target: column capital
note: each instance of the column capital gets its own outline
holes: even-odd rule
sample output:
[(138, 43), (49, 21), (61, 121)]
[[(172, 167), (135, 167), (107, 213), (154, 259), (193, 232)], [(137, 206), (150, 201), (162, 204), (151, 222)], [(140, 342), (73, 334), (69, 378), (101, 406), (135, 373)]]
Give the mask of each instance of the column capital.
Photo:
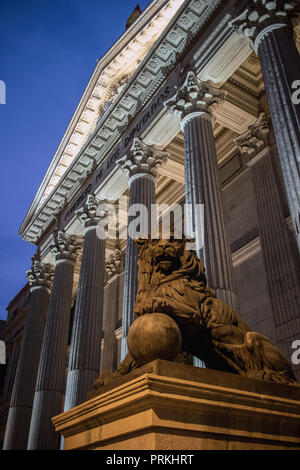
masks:
[(250, 126), (247, 131), (234, 140), (235, 143), (242, 154), (246, 154), (250, 159), (247, 165), (250, 166), (260, 159), (265, 153), (268, 150), (272, 147), (272, 141), (270, 125), (265, 113), (261, 113), (255, 123)]
[(260, 0), (250, 0), (247, 5), (246, 9), (239, 15), (231, 20), (229, 24), (240, 34), (242, 34), (252, 40), (252, 45), (256, 53), (258, 52), (258, 47), (264, 36), (273, 30), (284, 27), (290, 26), (290, 20), (293, 16), (295, 14), (300, 12), (299, 5), (296, 5), (297, 1), (272, 0), (274, 1)]
[(181, 119), (181, 125), (183, 130), (185, 124), (192, 118), (200, 115), (212, 119), (214, 110), (225, 100), (226, 92), (213, 86), (210, 81), (200, 81), (194, 72), (188, 72), (184, 83), (182, 87), (178, 89), (175, 95), (164, 103), (165, 107), (176, 115)]
[(96, 228), (100, 220), (107, 215), (104, 206), (101, 210), (101, 205), (106, 206), (104, 205), (108, 202), (103, 199), (97, 199), (94, 195), (90, 194), (87, 198), (87, 200), (81, 208), (75, 212), (76, 216), (84, 226), (85, 229)]
[(112, 278), (115, 274), (119, 274), (120, 273), (123, 266), (124, 258), (120, 249), (115, 249), (113, 253), (106, 259), (105, 266), (105, 281), (107, 281)]
[(82, 238), (75, 235), (67, 235), (65, 232), (59, 231), (54, 239), (53, 243), (51, 244), (50, 249), (55, 258), (55, 262), (57, 263), (64, 260), (75, 262), (77, 257), (78, 252), (82, 246)]
[(33, 256), (32, 261), (32, 267), (26, 271), (26, 275), (31, 288), (40, 287), (46, 287), (50, 290), (53, 279), (54, 270), (52, 265), (50, 264), (43, 263), (37, 260)]
[(140, 177), (147, 176), (156, 179), (158, 168), (166, 162), (168, 156), (168, 152), (161, 151), (156, 149), (152, 146), (147, 145), (139, 139), (135, 138), (129, 153), (117, 161), (118, 166), (126, 173), (129, 178), (129, 185), (135, 179)]

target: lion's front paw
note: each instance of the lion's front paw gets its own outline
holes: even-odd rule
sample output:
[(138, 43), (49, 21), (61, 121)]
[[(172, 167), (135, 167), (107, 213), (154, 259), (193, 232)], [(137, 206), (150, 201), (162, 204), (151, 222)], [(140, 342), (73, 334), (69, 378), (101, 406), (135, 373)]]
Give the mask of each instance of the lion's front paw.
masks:
[(164, 313), (169, 314), (173, 313), (173, 309), (170, 303), (170, 302), (163, 298), (155, 298), (155, 299), (153, 303), (153, 308), (154, 312), (160, 313)]
[(105, 371), (101, 373), (99, 377), (95, 380), (93, 385), (94, 389), (97, 389), (109, 383), (113, 380), (114, 376), (115, 375), (111, 372)]
[(149, 313), (153, 313), (154, 309), (152, 300), (146, 300), (145, 302), (141, 303), (136, 303), (134, 309), (135, 315), (138, 316)]

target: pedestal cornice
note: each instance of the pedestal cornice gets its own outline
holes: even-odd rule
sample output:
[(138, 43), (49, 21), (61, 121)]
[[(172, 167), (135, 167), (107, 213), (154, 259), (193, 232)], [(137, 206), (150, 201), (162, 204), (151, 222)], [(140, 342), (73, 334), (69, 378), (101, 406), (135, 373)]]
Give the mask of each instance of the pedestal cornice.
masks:
[[(240, 449), (300, 449), (300, 442), (296, 423), (300, 413), (299, 393), (296, 387), (270, 383), (232, 374), (165, 361), (153, 361), (110, 385), (104, 386), (100, 392), (94, 390), (87, 401), (67, 412), (51, 418), (56, 430), (65, 437), (65, 450), (85, 449), (110, 450), (139, 449), (150, 450), (169, 449)], [(245, 427), (245, 421), (250, 425)]]

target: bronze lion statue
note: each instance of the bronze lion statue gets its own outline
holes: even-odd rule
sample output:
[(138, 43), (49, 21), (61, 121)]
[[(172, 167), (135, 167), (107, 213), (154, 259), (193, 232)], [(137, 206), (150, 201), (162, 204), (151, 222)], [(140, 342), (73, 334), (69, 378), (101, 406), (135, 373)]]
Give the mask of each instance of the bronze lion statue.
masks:
[[(287, 384), (295, 384), (296, 380), (288, 360), (268, 338), (251, 330), (242, 318), (225, 302), (215, 297), (213, 290), (207, 287), (204, 265), (194, 252), (185, 250), (186, 239), (178, 240), (171, 237), (168, 239), (138, 239), (135, 243), (139, 246), (138, 273), (138, 289), (135, 306), (135, 316), (158, 312), (163, 313), (171, 317), (177, 324), (182, 334), (182, 350), (197, 357), (202, 360), (207, 368), (244, 375), (254, 378)], [(140, 366), (129, 353), (113, 375), (123, 375)], [(102, 385), (111, 374), (103, 373), (95, 383), (96, 388)]]

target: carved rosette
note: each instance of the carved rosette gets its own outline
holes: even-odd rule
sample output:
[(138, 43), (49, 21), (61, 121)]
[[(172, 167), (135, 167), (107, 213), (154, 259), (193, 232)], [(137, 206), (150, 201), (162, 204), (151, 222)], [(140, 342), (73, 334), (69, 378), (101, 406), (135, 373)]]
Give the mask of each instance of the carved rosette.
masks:
[(105, 205), (108, 201), (102, 200), (97, 199), (95, 196), (90, 194), (87, 199), (86, 203), (78, 210), (76, 211), (76, 215), (80, 222), (84, 225), (85, 229), (92, 228), (96, 227), (99, 222), (102, 218), (106, 216), (107, 212), (105, 209)]
[(253, 158), (260, 154), (263, 150), (272, 147), (272, 140), (270, 130), (269, 122), (265, 114), (266, 113), (261, 113), (259, 117), (255, 123), (249, 127), (245, 133), (241, 135), (234, 141), (242, 154), (247, 154), (249, 158)]
[(63, 260), (67, 260), (75, 262), (77, 257), (78, 253), (82, 246), (82, 238), (74, 235), (69, 236), (60, 230), (55, 238), (53, 243), (50, 247), (51, 252), (54, 256), (56, 262)]
[(167, 161), (168, 153), (163, 151), (160, 151), (151, 146), (147, 145), (137, 138), (135, 138), (132, 146), (129, 153), (117, 161), (118, 166), (124, 171), (129, 178), (129, 184), (136, 178), (143, 176), (149, 176), (156, 179), (158, 168), (162, 165)]
[(52, 265), (50, 264), (43, 263), (37, 260), (33, 256), (32, 261), (32, 266), (26, 273), (26, 274), (30, 287), (45, 287), (50, 289), (53, 280), (54, 270)]
[(288, 2), (281, 0), (270, 1), (264, 0), (253, 0), (248, 2), (247, 7), (242, 13), (231, 21), (230, 24), (237, 32), (251, 39), (254, 49), (257, 53), (259, 43), (265, 34), (275, 29), (291, 25), (290, 20), (295, 14), (300, 12), (300, 7), (293, 1)]
[(200, 81), (194, 72), (190, 71), (187, 75), (186, 79), (183, 85), (171, 99), (167, 100), (163, 105), (181, 119), (182, 129), (188, 120), (196, 116), (201, 115), (211, 118), (213, 117), (213, 113), (219, 105), (223, 103), (227, 92), (225, 92), (212, 86), (210, 81)]
[(119, 249), (115, 249), (113, 253), (107, 259), (105, 265), (105, 280), (106, 282), (112, 278), (115, 274), (119, 274), (121, 271), (123, 267), (124, 263), (124, 257)]

